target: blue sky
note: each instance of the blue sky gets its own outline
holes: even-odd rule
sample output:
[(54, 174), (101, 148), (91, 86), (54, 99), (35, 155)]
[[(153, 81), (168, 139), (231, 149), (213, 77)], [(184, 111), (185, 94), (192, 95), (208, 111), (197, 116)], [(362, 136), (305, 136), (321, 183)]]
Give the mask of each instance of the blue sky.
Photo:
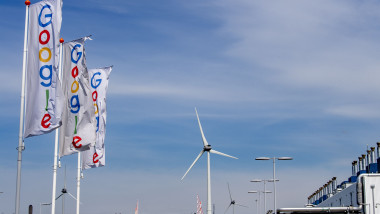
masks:
[[(240, 158), (236, 160), (211, 155), (213, 202), (216, 206), (216, 213), (222, 213), (229, 204), (227, 181), (236, 201), (249, 206), (235, 211), (243, 214), (254, 212), (256, 195), (249, 195), (247, 191), (262, 189), (262, 185), (250, 183), (253, 178), (268, 179), (272, 177), (272, 162), (254, 161), (257, 156), (292, 156), (295, 160), (277, 163), (278, 187), (278, 207), (304, 206), (308, 196), (332, 177), (337, 176), (339, 182), (347, 179), (351, 172), (351, 162), (365, 152), (367, 145), (374, 146), (380, 139), (380, 85), (378, 81), (380, 77), (380, 3), (376, 1), (333, 0), (308, 1), (294, 0), (284, 1), (210, 0), (204, 1), (142, 0), (82, 1), (64, 0), (61, 36), (67, 41), (93, 34), (93, 41), (86, 42), (87, 66), (93, 68), (115, 65), (110, 78), (107, 102), (108, 112), (106, 143), (107, 167), (85, 170), (81, 184), (82, 214), (133, 213), (136, 201), (140, 200), (140, 213), (179, 213), (187, 214), (196, 211), (196, 193), (206, 206), (206, 158), (202, 157), (183, 181), (179, 180), (203, 147), (194, 109), (197, 108), (207, 140), (217, 150)], [(0, 133), (2, 145), (0, 152), (0, 193), (0, 213), (9, 214), (14, 212), (15, 187), (22, 61), (25, 9), (23, 1), (1, 1), (0, 5), (1, 77)], [(22, 167), (21, 212), (26, 213), (28, 204), (33, 204), (38, 213), (40, 203), (49, 202), (51, 195), (53, 152), (53, 134), (26, 139)], [(76, 155), (62, 158), (62, 164), (67, 166), (68, 191), (75, 195)], [(66, 212), (75, 212), (75, 201), (66, 197)], [(63, 185), (63, 167), (58, 172), (58, 191)], [(57, 213), (61, 213), (61, 201), (57, 201)], [(268, 196), (268, 209), (272, 206), (272, 197)], [(42, 213), (49, 213), (49, 207), (42, 207)]]

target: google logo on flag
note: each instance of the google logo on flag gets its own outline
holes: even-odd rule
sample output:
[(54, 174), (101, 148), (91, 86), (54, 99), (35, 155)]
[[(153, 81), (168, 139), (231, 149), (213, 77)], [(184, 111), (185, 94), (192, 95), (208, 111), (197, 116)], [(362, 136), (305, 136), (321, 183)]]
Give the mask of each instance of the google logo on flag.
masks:
[[(46, 105), (45, 110), (46, 112), (43, 117), (41, 121), (41, 126), (46, 129), (52, 124), (50, 122), (51, 116), (47, 111), (48, 111), (49, 92), (49, 88), (52, 83), (52, 62), (51, 64), (52, 52), (49, 47), (49, 43), (51, 40), (51, 33), (47, 27), (52, 24), (52, 13), (50, 5), (44, 5), (41, 9), (38, 17), (38, 21), (39, 25), (42, 29), (39, 34), (39, 59), (41, 67), (40, 66), (39, 75), (41, 80), (40, 84), (46, 88)], [(52, 46), (55, 44), (51, 45)]]
[[(82, 56), (82, 52), (76, 50), (81, 48), (81, 44), (76, 44), (73, 48), (71, 52), (71, 61), (76, 65), (72, 68), (71, 75), (74, 79), (74, 80), (71, 85), (71, 93), (73, 94), (70, 99), (70, 105), (71, 109), (70, 112), (74, 114), (78, 113), (80, 109), (80, 103), (78, 93), (77, 93), (79, 89), (79, 84), (76, 78), (78, 77), (79, 73), (79, 71), (77, 65)], [(74, 136), (73, 138), (72, 145), (77, 149), (82, 147), (82, 143), (81, 145), (80, 143), (82, 139), (80, 136)], [(77, 133), (77, 127), (78, 117), (79, 116), (75, 115), (75, 124), (74, 135), (78, 134)], [(76, 53), (76, 57), (75, 55), (74, 53)]]
[(97, 123), (97, 128), (96, 132), (98, 132), (99, 128), (99, 109), (97, 103), (98, 94), (96, 90), (99, 86), (101, 84), (102, 80), (101, 78), (99, 79), (95, 79), (95, 82), (94, 80), (95, 76), (100, 75), (102, 74), (100, 72), (96, 72), (96, 74), (95, 72), (91, 78), (91, 86), (94, 90), (94, 92), (92, 94), (92, 98), (94, 102), (95, 112)]
[[(94, 102), (95, 112), (97, 123), (97, 127), (96, 131), (98, 134), (99, 128), (99, 109), (97, 104), (98, 94), (97, 90), (96, 90), (99, 86), (101, 84), (102, 80), (101, 78), (97, 79), (96, 80), (96, 76), (101, 76), (101, 73), (99, 72), (97, 72), (93, 74), (91, 78), (91, 86), (93, 89), (94, 90), (92, 94), (92, 98)], [(98, 163), (99, 161), (100, 160), (96, 158), (99, 156), (95, 149), (95, 153), (93, 155), (93, 163)]]

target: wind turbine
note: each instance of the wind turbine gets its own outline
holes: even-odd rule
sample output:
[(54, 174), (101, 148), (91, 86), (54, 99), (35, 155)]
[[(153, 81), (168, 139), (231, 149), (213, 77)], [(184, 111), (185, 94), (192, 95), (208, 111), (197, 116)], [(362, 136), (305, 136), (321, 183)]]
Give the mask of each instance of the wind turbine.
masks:
[(204, 147), (191, 165), (184, 175), (181, 180), (183, 180), (187, 174), (204, 153), (207, 152), (207, 214), (212, 214), (212, 210), (211, 193), (211, 187), (210, 168), (210, 153), (216, 154), (224, 156), (231, 158), (238, 159), (238, 158), (219, 152), (211, 148), (211, 146), (207, 141), (204, 135), (204, 134), (199, 118), (198, 113), (196, 107), (195, 110), (200, 130), (203, 143)]
[[(67, 191), (66, 186), (66, 166), (65, 164), (64, 180), (64, 187), (61, 191), (61, 194), (54, 200), (58, 200), (61, 196), (62, 198), (62, 214), (64, 214), (64, 209), (65, 205), (64, 207), (65, 201), (65, 194), (69, 194), (74, 200), (77, 200), (72, 194)], [(41, 208), (41, 205), (50, 205), (53, 203), (41, 203), (40, 206)]]
[(248, 208), (247, 206), (241, 205), (236, 203), (235, 200), (232, 199), (231, 191), (230, 190), (229, 183), (227, 183), (228, 185), (229, 194), (230, 198), (230, 203), (225, 212), (225, 214), (232, 205), (233, 210), (233, 214), (234, 214), (234, 209), (235, 205), (244, 207)]
[(65, 200), (65, 194), (69, 194), (74, 200), (77, 200), (71, 193), (67, 191), (66, 186), (66, 164), (65, 166), (64, 181), (64, 187), (61, 191), (61, 193), (55, 200), (59, 199), (62, 195), (62, 214), (64, 214)]

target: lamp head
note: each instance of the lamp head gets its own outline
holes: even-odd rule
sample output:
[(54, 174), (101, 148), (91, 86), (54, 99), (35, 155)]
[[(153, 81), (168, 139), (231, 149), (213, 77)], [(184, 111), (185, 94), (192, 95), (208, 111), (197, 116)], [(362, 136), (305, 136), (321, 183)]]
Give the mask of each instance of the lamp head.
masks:
[(272, 158), (266, 157), (257, 157), (259, 158), (255, 158), (255, 160), (269, 160)]
[(291, 157), (279, 157), (278, 160), (293, 160), (293, 158)]

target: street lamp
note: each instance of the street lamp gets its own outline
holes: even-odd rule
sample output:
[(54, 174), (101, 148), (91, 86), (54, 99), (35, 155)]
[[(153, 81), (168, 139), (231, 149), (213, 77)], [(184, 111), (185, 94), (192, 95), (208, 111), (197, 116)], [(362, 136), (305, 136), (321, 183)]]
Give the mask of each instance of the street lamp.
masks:
[(291, 157), (272, 157), (274, 158), (266, 157), (259, 157), (254, 160), (268, 160), (272, 159), (273, 161), (273, 176), (274, 192), (274, 210), (275, 214), (277, 212), (276, 201), (276, 181), (279, 181), (275, 179), (275, 162), (276, 158), (278, 160), (293, 160), (293, 158)]
[(259, 214), (259, 205), (257, 201), (257, 199), (255, 200), (256, 202), (256, 214)]
[(258, 208), (258, 199), (255, 200), (256, 204), (256, 214), (258, 214), (259, 213)]
[(266, 213), (266, 195), (267, 193), (271, 193), (270, 191), (266, 191), (266, 182), (271, 182), (271, 180), (263, 180), (259, 179), (255, 179), (250, 181), (251, 182), (263, 182), (264, 184), (264, 191), (262, 191), (264, 194), (264, 210)]
[[(260, 204), (261, 195), (260, 193), (265, 193), (263, 194), (272, 193), (271, 191), (248, 191), (248, 193), (259, 193), (259, 198), (258, 201), (257, 200), (256, 198), (257, 213), (258, 214), (260, 209), (261, 203)], [(265, 198), (264, 196), (264, 200), (265, 202)], [(258, 203), (258, 204), (257, 206), (257, 201)], [(266, 209), (266, 207), (263, 208)]]
[[(256, 212), (257, 210), (256, 214), (258, 214), (260, 209), (259, 207), (260, 205), (260, 197), (261, 199), (260, 195), (260, 191), (248, 191), (248, 193), (259, 193), (259, 197), (257, 201), (257, 199), (255, 200), (256, 202)], [(257, 203), (258, 201), (258, 205)]]

